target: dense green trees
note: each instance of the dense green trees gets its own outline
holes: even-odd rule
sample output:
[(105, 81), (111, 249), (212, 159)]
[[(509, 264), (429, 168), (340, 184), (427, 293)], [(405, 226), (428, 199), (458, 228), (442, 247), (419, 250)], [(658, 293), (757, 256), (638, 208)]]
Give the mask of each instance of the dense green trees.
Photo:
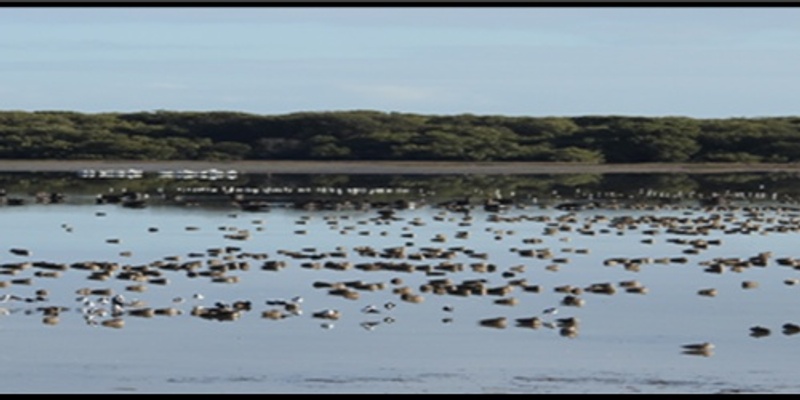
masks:
[(164, 110), (152, 112), (87, 114), (65, 111), (0, 111), (0, 159), (46, 159), (263, 160), (279, 159), (356, 160), (533, 161), (585, 162), (594, 163), (685, 162), (800, 162), (800, 117), (710, 119), (695, 119), (683, 117), (661, 117), (655, 118), (618, 116), (536, 117), (483, 116), (468, 114), (443, 116), (380, 112), (365, 110), (342, 112), (304, 112), (281, 115), (260, 115), (232, 112), (181, 112)]

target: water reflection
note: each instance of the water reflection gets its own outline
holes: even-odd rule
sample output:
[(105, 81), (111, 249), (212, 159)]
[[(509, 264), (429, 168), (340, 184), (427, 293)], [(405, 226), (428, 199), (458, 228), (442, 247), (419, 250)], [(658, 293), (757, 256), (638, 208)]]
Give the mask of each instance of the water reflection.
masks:
[[(112, 390), (218, 392), (724, 392), (728, 391), (795, 392), (798, 388), (791, 367), (797, 358), (795, 311), (798, 278), (796, 242), (800, 213), (794, 206), (793, 177), (651, 176), (417, 177), (237, 175), (235, 180), (209, 182), (158, 178), (86, 180), (70, 174), (4, 176), (5, 198), (22, 200), (0, 207), (0, 240), (6, 247), (0, 268), (0, 334), (18, 343), (5, 351), (6, 362), (0, 372), (11, 391), (103, 392)], [(9, 379), (20, 374), (33, 376), (48, 370), (51, 381)], [(80, 372), (103, 364), (101, 376)]]
[(38, 202), (61, 201), (57, 196), (68, 193), (74, 196), (94, 196), (102, 194), (129, 192), (143, 192), (155, 197), (175, 197), (182, 193), (187, 197), (213, 197), (217, 195), (264, 196), (277, 201), (293, 200), (311, 197), (321, 199), (359, 198), (366, 195), (374, 199), (391, 200), (395, 199), (414, 200), (424, 199), (433, 202), (467, 199), (482, 201), (487, 198), (496, 197), (517, 201), (554, 201), (564, 199), (630, 199), (668, 202), (672, 201), (720, 196), (743, 200), (769, 200), (787, 202), (795, 202), (800, 194), (800, 177), (794, 173), (675, 174), (578, 174), (481, 176), (477, 175), (342, 175), (329, 174), (309, 175), (236, 174), (222, 180), (194, 179), (169, 179), (154, 173), (144, 173), (137, 179), (122, 178), (88, 179), (75, 173), (65, 172), (13, 173), (0, 173), (0, 187), (8, 197), (35, 197)]

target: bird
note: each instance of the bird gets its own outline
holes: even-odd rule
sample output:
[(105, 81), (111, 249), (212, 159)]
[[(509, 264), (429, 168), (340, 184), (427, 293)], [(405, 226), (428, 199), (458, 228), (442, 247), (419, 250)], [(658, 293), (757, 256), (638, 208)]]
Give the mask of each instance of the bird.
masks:
[(572, 317), (568, 317), (570, 318), (561, 318), (556, 320), (556, 325), (563, 328), (566, 327), (576, 327), (580, 324), (578, 318)]
[(482, 326), (496, 328), (501, 329), (505, 329), (507, 325), (507, 318), (503, 317), (498, 317), (496, 318), (489, 318), (480, 320), (479, 323)]
[(339, 319), (341, 314), (338, 310), (330, 309), (326, 309), (314, 313), (311, 315), (315, 318), (319, 318), (326, 319), (335, 320)]
[(372, 305), (368, 305), (361, 309), (361, 311), (364, 313), (380, 313), (380, 311), (376, 306)]
[(221, 301), (218, 301), (214, 304), (216, 308), (223, 309), (228, 309), (232, 308), (231, 305)]
[(117, 294), (111, 299), (111, 303), (116, 306), (120, 306), (121, 307), (125, 305), (125, 299), (121, 294)]
[(18, 296), (10, 294), (5, 294), (1, 296), (0, 297), (0, 302), (6, 302), (14, 300), (15, 301), (22, 300), (22, 298)]
[(551, 307), (544, 310), (543, 311), (544, 314), (547, 314), (554, 315), (558, 313), (558, 309), (554, 307)]
[(755, 337), (761, 337), (770, 335), (771, 333), (770, 329), (767, 328), (762, 326), (754, 326), (750, 328), (750, 332), (751, 330), (750, 336)]
[(800, 333), (800, 325), (799, 325), (792, 323), (786, 323), (782, 326), (784, 335), (793, 335), (797, 333)]
[(287, 303), (287, 304), (283, 306), (284, 310), (294, 315), (302, 315), (302, 310), (300, 307), (299, 303)]
[(111, 312), (113, 316), (118, 316), (123, 315), (125, 311), (123, 305), (114, 303), (116, 304), (112, 304)]
[(695, 343), (682, 345), (682, 348), (687, 351), (701, 351), (705, 352), (710, 351), (715, 349), (715, 344), (708, 342), (703, 342), (701, 343)]
[(700, 343), (695, 343), (682, 345), (683, 350), (682, 354), (693, 355), (698, 355), (707, 357), (712, 355), (715, 348), (714, 344), (707, 342)]
[(371, 331), (375, 329), (380, 323), (379, 321), (365, 321), (360, 323), (361, 326), (365, 329)]

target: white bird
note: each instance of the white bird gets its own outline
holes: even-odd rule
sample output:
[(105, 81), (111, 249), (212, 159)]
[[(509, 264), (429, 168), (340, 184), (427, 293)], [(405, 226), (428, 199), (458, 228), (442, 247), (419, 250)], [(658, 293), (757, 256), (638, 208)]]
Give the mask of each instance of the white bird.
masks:
[(125, 311), (123, 306), (119, 304), (112, 304), (112, 315), (119, 315), (124, 314), (124, 310)]
[(7, 294), (3, 294), (5, 295), (0, 296), (0, 302), (7, 302), (13, 300), (20, 300), (21, 298), (15, 295)]

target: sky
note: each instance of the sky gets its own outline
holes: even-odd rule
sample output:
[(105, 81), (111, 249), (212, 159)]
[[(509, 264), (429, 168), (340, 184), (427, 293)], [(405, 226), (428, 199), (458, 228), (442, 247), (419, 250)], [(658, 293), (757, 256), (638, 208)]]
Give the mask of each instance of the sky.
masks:
[(595, 115), (712, 118), (792, 116), (800, 114), (800, 7), (549, 7), (532, 5), (515, 7), (458, 6), (426, 7), (341, 6), (283, 7), (265, 5), (230, 7), (0, 7), (0, 110), (101, 112), (182, 111), (233, 111), (265, 115), (330, 111), (367, 110), (434, 115), (580, 116)]

